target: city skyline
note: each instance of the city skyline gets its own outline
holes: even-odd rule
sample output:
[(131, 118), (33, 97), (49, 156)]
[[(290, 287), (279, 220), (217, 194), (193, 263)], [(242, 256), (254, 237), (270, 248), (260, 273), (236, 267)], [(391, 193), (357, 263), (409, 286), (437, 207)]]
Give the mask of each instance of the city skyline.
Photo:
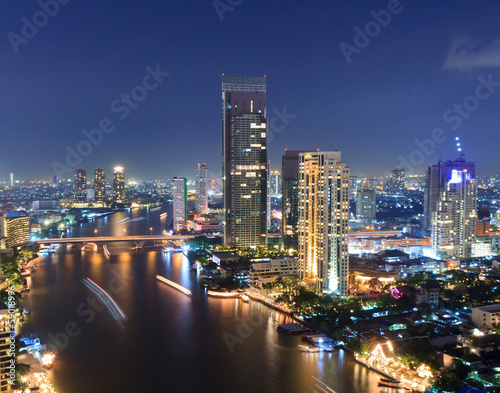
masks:
[[(274, 165), (279, 165), (284, 149), (340, 149), (353, 172), (361, 177), (382, 174), (406, 160), (419, 173), (438, 159), (437, 146), (443, 159), (454, 159), (454, 135), (461, 135), (467, 154), (475, 159), (481, 174), (497, 173), (497, 165), (488, 161), (500, 136), (496, 133), (499, 78), (495, 72), (500, 64), (494, 22), (500, 13), (500, 6), (495, 2), (484, 2), (479, 10), (473, 2), (460, 1), (449, 8), (446, 4), (401, 2), (392, 2), (390, 19), (387, 23), (388, 4), (369, 3), (326, 5), (308, 9), (307, 14), (294, 2), (285, 10), (279, 5), (265, 3), (267, 13), (260, 13), (262, 3), (242, 4), (220, 15), (212, 4), (153, 5), (142, 7), (132, 2), (124, 3), (122, 19), (116, 25), (108, 23), (113, 6), (92, 2), (95, 27), (107, 27), (107, 34), (90, 48), (84, 44), (89, 37), (77, 35), (82, 28), (79, 16), (86, 13), (88, 6), (72, 2), (61, 6), (57, 14), (26, 43), (15, 45), (6, 37), (0, 51), (5, 61), (5, 91), (14, 92), (4, 96), (3, 130), (7, 146), (25, 138), (37, 142), (26, 144), (24, 156), (17, 156), (8, 151), (0, 160), (0, 178), (8, 178), (12, 171), (18, 179), (54, 176), (54, 162), (66, 165), (67, 146), (75, 150), (81, 140), (93, 140), (89, 154), (73, 167), (113, 167), (118, 162), (131, 170), (130, 177), (140, 177), (148, 173), (156, 177), (191, 176), (189, 167), (200, 160), (207, 163), (214, 177), (220, 172), (220, 128), (218, 88), (220, 75), (268, 75), (270, 132), (269, 157)], [(242, 54), (235, 49), (220, 52), (213, 42), (222, 42), (229, 49), (253, 28), (246, 22), (259, 15), (264, 27), (254, 32), (262, 44), (262, 56), (253, 56), (254, 50)], [(41, 7), (10, 4), (2, 16), (6, 34), (21, 34), (24, 16), (28, 21)], [(202, 98), (196, 114), (186, 105), (186, 92), (195, 90)], [(122, 102), (122, 94), (129, 95), (134, 91), (134, 97), (146, 92), (147, 98), (128, 106)], [(302, 17), (310, 29), (300, 35), (291, 26)], [(356, 39), (356, 33), (374, 25), (380, 23), (370, 37)], [(191, 36), (183, 32), (194, 14), (198, 24)], [(187, 137), (200, 143), (189, 144), (189, 151), (171, 148), (185, 143)], [(149, 75), (147, 84), (152, 90), (134, 90)], [(265, 23), (275, 13), (281, 15), (279, 22)], [(205, 67), (193, 71), (202, 55)], [(175, 56), (180, 47), (188, 48), (184, 56)], [(211, 29), (213, 37), (205, 37), (202, 29)], [(96, 128), (104, 130), (101, 137), (90, 132)], [(233, 29), (232, 38), (225, 34), (226, 29)], [(65, 173), (59, 177), (71, 178), (71, 173)], [(65, 47), (66, 38), (74, 44)], [(154, 166), (147, 161), (155, 156)]]

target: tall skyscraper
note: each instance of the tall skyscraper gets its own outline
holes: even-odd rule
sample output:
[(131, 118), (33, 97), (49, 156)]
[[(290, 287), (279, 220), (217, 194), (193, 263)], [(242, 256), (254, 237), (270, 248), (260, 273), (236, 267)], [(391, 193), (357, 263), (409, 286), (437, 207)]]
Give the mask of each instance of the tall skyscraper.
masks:
[(172, 183), (173, 209), (173, 227), (174, 231), (178, 231), (186, 229), (187, 217), (187, 179), (180, 177), (174, 177)]
[(311, 285), (315, 285), (323, 292), (343, 296), (348, 296), (348, 273), (349, 269), (348, 250), (349, 208), (349, 169), (341, 160), (341, 153), (337, 151), (299, 153), (299, 156), (299, 252), (300, 274), (303, 281)]
[(208, 213), (208, 173), (207, 169), (206, 164), (198, 164), (195, 170), (195, 189), (196, 193), (195, 198), (195, 208), (198, 213)]
[(363, 188), (357, 192), (356, 201), (356, 213), (357, 219), (366, 221), (367, 223), (371, 223), (375, 221), (376, 217), (376, 191), (367, 188)]
[(10, 187), (14, 187), (14, 175), (11, 171), (10, 176)]
[(299, 215), (299, 154), (307, 152), (307, 150), (300, 150), (293, 151), (285, 149), (285, 153), (282, 157), (282, 243), (285, 250), (298, 250)]
[(77, 168), (75, 172), (75, 202), (85, 202), (86, 200), (86, 173), (85, 169), (81, 168)]
[(95, 201), (102, 202), (104, 202), (106, 198), (106, 190), (105, 173), (104, 169), (98, 168), (95, 170), (94, 177), (94, 197)]
[(476, 238), (477, 202), (477, 185), (476, 180), (467, 169), (452, 169), (450, 177), (445, 179), (444, 183), (439, 193), (435, 210), (431, 214), (431, 237), (433, 248), (437, 257), (442, 258), (450, 257), (465, 258), (469, 256), (469, 248)]
[(224, 235), (224, 242), (226, 246), (243, 248), (267, 245), (267, 129), (266, 106), (266, 77), (235, 77), (222, 75), (223, 165), (223, 185), (225, 218)]
[(426, 175), (426, 183), (424, 197), (424, 221), (423, 226), (425, 231), (430, 232), (432, 227), (432, 215), (437, 209), (437, 204), (440, 198), (440, 194), (446, 187), (446, 183), (451, 179), (453, 170), (461, 171), (466, 170), (470, 175), (472, 179), (475, 179), (475, 163), (466, 161), (462, 154), (460, 157), (456, 159), (438, 163), (427, 168)]
[(113, 167), (113, 201), (116, 203), (123, 203), (125, 199), (125, 184), (124, 167)]

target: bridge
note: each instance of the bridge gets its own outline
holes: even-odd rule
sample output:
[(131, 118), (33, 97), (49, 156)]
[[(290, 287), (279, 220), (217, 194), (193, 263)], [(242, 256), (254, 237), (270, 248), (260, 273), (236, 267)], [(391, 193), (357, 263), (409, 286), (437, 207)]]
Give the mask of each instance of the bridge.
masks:
[(121, 242), (133, 242), (138, 250), (143, 247), (146, 242), (151, 241), (162, 241), (180, 246), (186, 240), (202, 237), (211, 238), (221, 237), (223, 235), (215, 234), (197, 234), (195, 235), (140, 235), (118, 236), (102, 236), (82, 237), (62, 238), (42, 239), (34, 240), (34, 242), (42, 245), (65, 244), (70, 247), (75, 244), (80, 250), (84, 250), (90, 247), (96, 252), (98, 248), (98, 243)]

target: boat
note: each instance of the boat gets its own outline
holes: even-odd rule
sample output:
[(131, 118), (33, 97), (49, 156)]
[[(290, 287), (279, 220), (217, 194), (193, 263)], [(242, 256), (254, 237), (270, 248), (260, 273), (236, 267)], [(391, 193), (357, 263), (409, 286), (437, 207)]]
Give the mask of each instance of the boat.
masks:
[(379, 386), (390, 387), (398, 389), (401, 388), (400, 383), (401, 382), (396, 381), (396, 380), (380, 378), (379, 382), (378, 383)]
[(242, 301), (246, 303), (249, 303), (250, 298), (246, 295), (244, 293), (241, 297)]

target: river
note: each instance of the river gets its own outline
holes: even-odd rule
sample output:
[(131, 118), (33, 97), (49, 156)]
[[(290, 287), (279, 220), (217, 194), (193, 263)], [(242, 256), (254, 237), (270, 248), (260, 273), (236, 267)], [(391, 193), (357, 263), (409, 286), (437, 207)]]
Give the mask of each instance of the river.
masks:
[[(58, 393), (121, 392), (153, 393), (168, 392), (302, 392), (315, 392), (315, 377), (338, 393), (362, 393), (397, 392), (391, 389), (377, 387), (379, 375), (356, 362), (350, 353), (340, 350), (329, 353), (301, 353), (296, 346), (303, 343), (300, 338), (276, 332), (277, 324), (289, 322), (288, 317), (255, 301), (244, 303), (240, 300), (208, 298), (197, 274), (182, 254), (163, 253), (157, 249), (134, 250), (132, 244), (110, 243), (108, 247), (111, 255), (108, 259), (101, 248), (96, 252), (61, 249), (41, 260), (32, 276), (32, 291), (23, 295), (23, 305), (32, 311), (22, 329), (22, 336), (37, 334), (40, 339), (56, 350), (56, 360), (49, 374)], [(161, 233), (168, 218), (159, 216), (169, 208), (165, 206), (160, 210), (135, 209), (131, 212), (121, 212), (83, 224), (69, 231), (68, 236), (93, 236), (96, 228), (99, 235), (144, 234)], [(88, 277), (107, 291), (126, 316), (126, 322), (117, 318), (82, 281)], [(156, 280), (157, 273), (190, 289), (193, 296), (188, 296)], [(128, 216), (134, 221), (117, 223)]]

